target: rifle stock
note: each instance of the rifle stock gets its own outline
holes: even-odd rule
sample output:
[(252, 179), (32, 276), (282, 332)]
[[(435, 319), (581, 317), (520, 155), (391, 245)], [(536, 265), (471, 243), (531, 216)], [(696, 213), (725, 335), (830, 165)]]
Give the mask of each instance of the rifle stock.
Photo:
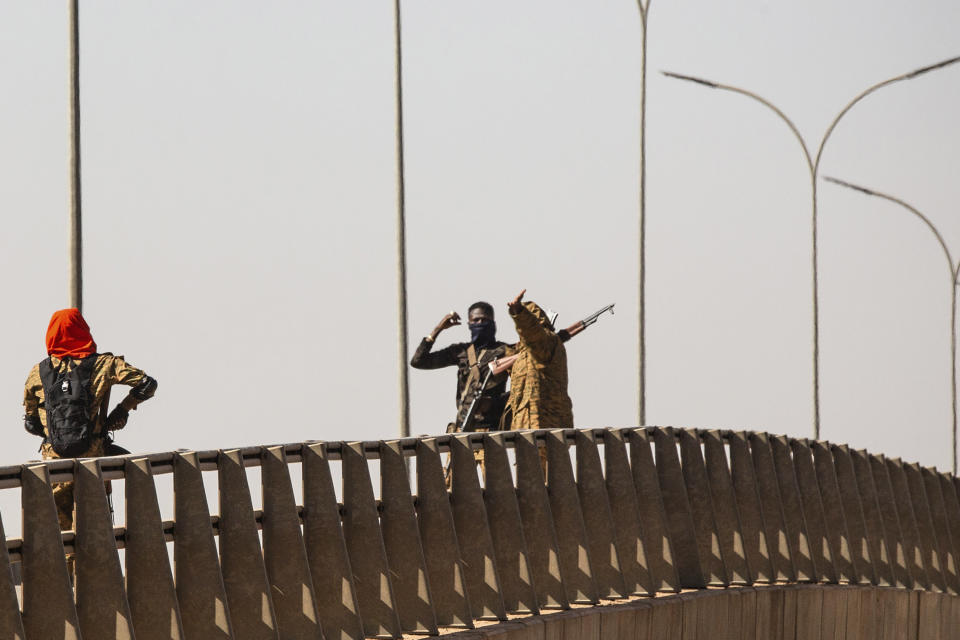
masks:
[(489, 370), (493, 375), (496, 375), (510, 369), (519, 356), (519, 353), (511, 356), (496, 359), (488, 364)]

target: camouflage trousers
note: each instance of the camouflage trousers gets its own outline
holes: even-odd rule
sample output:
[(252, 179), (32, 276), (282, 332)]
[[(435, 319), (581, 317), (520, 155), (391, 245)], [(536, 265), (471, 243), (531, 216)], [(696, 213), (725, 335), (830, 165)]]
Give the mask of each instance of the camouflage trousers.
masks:
[[(73, 529), (74, 511), (74, 498), (73, 481), (53, 483), (52, 490), (57, 510), (61, 530), (69, 530)], [(85, 458), (102, 457), (104, 453), (104, 442), (103, 438), (97, 438), (91, 444), (89, 449), (78, 458)], [(61, 457), (55, 452), (50, 444), (45, 442), (41, 447), (41, 455), (44, 460), (60, 459)], [(106, 483), (108, 496), (110, 492), (110, 482)]]

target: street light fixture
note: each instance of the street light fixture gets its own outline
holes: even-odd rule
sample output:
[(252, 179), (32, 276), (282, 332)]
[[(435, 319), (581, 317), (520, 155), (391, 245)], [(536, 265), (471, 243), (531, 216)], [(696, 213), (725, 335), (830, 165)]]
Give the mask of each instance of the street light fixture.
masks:
[(824, 148), (832, 133), (839, 122), (850, 109), (868, 95), (881, 88), (900, 81), (916, 78), (926, 73), (960, 62), (960, 56), (956, 56), (885, 80), (870, 86), (847, 103), (830, 124), (822, 138), (814, 156), (794, 123), (778, 108), (770, 102), (757, 94), (741, 88), (687, 75), (664, 71), (665, 76), (698, 84), (715, 89), (721, 89), (744, 95), (762, 104), (776, 113), (787, 125), (800, 143), (810, 172), (812, 203), (812, 278), (813, 340), (813, 414), (814, 439), (820, 439), (819, 363), (818, 255), (817, 250), (817, 177)]
[(934, 235), (942, 248), (948, 264), (951, 286), (951, 314), (950, 321), (951, 343), (951, 388), (952, 410), (952, 470), (955, 476), (957, 472), (957, 425), (958, 421), (957, 410), (956, 320), (957, 302), (957, 287), (960, 282), (960, 262), (955, 263), (948, 247), (942, 235), (933, 223), (925, 215), (909, 204), (895, 197), (838, 179), (830, 177), (824, 177), (828, 181), (858, 191), (866, 195), (882, 198), (900, 205), (922, 220)]

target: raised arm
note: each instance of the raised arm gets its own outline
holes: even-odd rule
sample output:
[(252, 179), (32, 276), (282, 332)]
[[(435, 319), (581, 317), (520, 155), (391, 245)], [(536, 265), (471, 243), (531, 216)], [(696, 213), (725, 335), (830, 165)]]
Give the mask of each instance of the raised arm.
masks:
[(419, 369), (437, 369), (458, 364), (457, 355), (459, 350), (457, 346), (453, 345), (436, 352), (432, 352), (436, 339), (442, 331), (460, 324), (460, 316), (454, 310), (445, 315), (431, 333), (422, 340), (415, 351), (410, 363), (412, 367)]
[(560, 340), (556, 333), (543, 324), (537, 316), (523, 304), (522, 299), (525, 293), (525, 288), (515, 299), (508, 304), (508, 310), (515, 323), (516, 329), (521, 341), (527, 348), (535, 360), (542, 363), (546, 363), (551, 359)]

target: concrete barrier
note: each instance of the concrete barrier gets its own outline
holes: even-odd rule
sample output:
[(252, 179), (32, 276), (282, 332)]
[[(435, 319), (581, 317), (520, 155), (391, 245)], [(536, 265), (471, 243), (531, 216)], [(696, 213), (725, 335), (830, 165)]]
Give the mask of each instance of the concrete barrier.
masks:
[[(960, 625), (960, 484), (950, 474), (839, 445), (757, 433), (638, 428), (462, 434), (368, 443), (321, 442), (26, 465), (4, 474), (4, 488), (19, 487), (24, 514), (22, 539), (0, 536), (0, 636), (25, 640), (71, 638), (321, 638), (343, 640), (410, 634), (508, 640), (766, 638), (814, 639), (955, 638)], [(76, 531), (59, 532), (52, 482), (75, 482)], [(125, 480), (125, 525), (113, 526), (103, 482), (109, 478)], [(154, 476), (173, 472), (174, 522), (162, 522)], [(264, 509), (254, 510), (246, 468), (259, 466)], [(211, 515), (204, 485), (204, 473), (216, 473), (219, 513)], [(22, 585), (16, 579), (11, 562), (21, 563)], [(369, 460), (378, 461), (377, 492)]]

